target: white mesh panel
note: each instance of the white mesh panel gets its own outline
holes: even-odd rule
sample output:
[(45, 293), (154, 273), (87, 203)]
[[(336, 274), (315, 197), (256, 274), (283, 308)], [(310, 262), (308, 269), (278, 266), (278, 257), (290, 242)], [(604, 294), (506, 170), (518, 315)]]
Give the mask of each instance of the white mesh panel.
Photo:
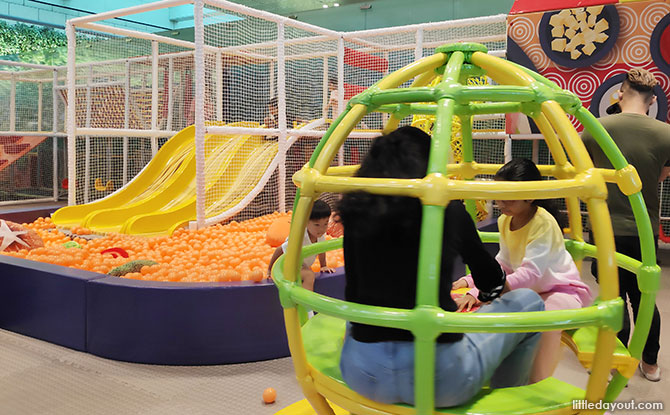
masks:
[(56, 107), (57, 117), (61, 115), (61, 124), (57, 123), (55, 131), (53, 122), (54, 112), (53, 87), (54, 69), (46, 66), (22, 66), (18, 63), (0, 66), (0, 99), (5, 106), (0, 114), (0, 170), (0, 203), (4, 204), (39, 199), (59, 197), (59, 183), (65, 176), (58, 176), (59, 164), (63, 162), (63, 154), (59, 154), (59, 148), (53, 145), (61, 144), (60, 151), (64, 151), (62, 137), (54, 138), (51, 134), (62, 130), (62, 113)]

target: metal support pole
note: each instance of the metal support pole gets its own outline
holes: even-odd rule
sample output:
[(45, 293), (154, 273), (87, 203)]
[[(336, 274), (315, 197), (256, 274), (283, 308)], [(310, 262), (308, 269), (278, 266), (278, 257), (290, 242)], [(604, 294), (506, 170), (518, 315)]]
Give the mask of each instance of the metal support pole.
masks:
[[(125, 68), (124, 97), (124, 128), (129, 130), (130, 101), (130, 61), (125, 61)], [(129, 142), (128, 136), (124, 136), (123, 139), (122, 157), (123, 161), (122, 174), (122, 181), (124, 186), (128, 182)]]
[(217, 112), (216, 116), (218, 121), (223, 121), (223, 74), (222, 53), (217, 51), (216, 55), (216, 66), (215, 64), (216, 72), (216, 106)]
[[(58, 177), (58, 142), (59, 138), (55, 135), (52, 135), (52, 164), (53, 168), (52, 177), (53, 201), (58, 201), (58, 192), (59, 188)], [(58, 82), (58, 76), (57, 69), (53, 69), (52, 88), (52, 133), (56, 133), (58, 126), (58, 99), (56, 87)]]
[(196, 169), (196, 213), (197, 227), (201, 228), (205, 226), (206, 213), (205, 204), (205, 187), (206, 183), (205, 170), (205, 152), (204, 148), (205, 138), (204, 108), (205, 76), (204, 68), (205, 60), (204, 49), (203, 0), (194, 0), (194, 13), (195, 69), (195, 147)]
[(512, 160), (512, 141), (511, 136), (507, 135), (504, 140), (504, 162), (506, 163)]
[[(382, 112), (382, 130), (384, 125), (385, 126), (388, 121), (390, 115), (388, 113), (384, 112), (383, 114)], [(386, 51), (384, 53), (384, 57), (387, 62), (388, 62), (389, 58), (389, 53), (390, 52)], [(383, 77), (387, 76), (389, 73), (389, 69), (388, 66), (384, 72)]]
[(40, 81), (40, 83), (38, 83), (38, 108), (37, 113), (38, 111), (37, 131), (43, 131), (42, 126), (42, 119), (43, 101), (42, 103), (43, 97), (43, 85)]
[(274, 62), (270, 60), (269, 67), (269, 95), (272, 99), (275, 95), (275, 73)]
[(286, 169), (287, 133), (286, 106), (286, 96), (285, 92), (286, 84), (285, 51), (285, 45), (284, 22), (278, 23), (277, 52), (277, 61), (278, 123), (279, 132), (278, 143), (279, 160), (278, 183), (278, 194), (279, 212), (284, 213), (286, 210), (286, 182), (287, 178)]
[(168, 100), (167, 123), (165, 129), (172, 132), (172, 113), (174, 109), (174, 59), (169, 57), (168, 62)]
[[(91, 155), (90, 148), (90, 136), (86, 135), (85, 138), (85, 155), (84, 188), (84, 203), (89, 203), (90, 181), (90, 159)], [(91, 88), (92, 80), (93, 66), (89, 64), (89, 69), (86, 86), (86, 113), (85, 124), (86, 128), (90, 128), (92, 104), (91, 99)]]
[(167, 119), (166, 130), (171, 131), (172, 129), (172, 123), (174, 104), (174, 95), (173, 91), (174, 75), (174, 60), (171, 56), (168, 61), (168, 104)]
[[(159, 46), (158, 42), (154, 40), (152, 43), (152, 90), (151, 123), (151, 130), (158, 130), (158, 89), (159, 81), (158, 77), (159, 71), (158, 61), (159, 53)], [(151, 139), (151, 143), (152, 157), (155, 156), (158, 149), (157, 137), (153, 136)]]
[(16, 75), (12, 74), (11, 79), (11, 83), (10, 100), (9, 104), (10, 108), (10, 131), (16, 131), (16, 81), (15, 76)]
[(415, 48), (415, 60), (420, 60), (423, 56), (423, 44), (424, 32), (423, 28), (420, 28), (416, 30), (415, 39), (416, 43)]
[(67, 72), (68, 101), (66, 130), (68, 134), (68, 205), (72, 205), (76, 204), (76, 143), (76, 126), (75, 97), (76, 91), (75, 87), (76, 73), (75, 59), (76, 57), (75, 52), (76, 40), (74, 27), (70, 22), (66, 22), (66, 32), (68, 43)]
[[(345, 110), (344, 95), (345, 91), (344, 90), (344, 39), (342, 35), (338, 39), (337, 71), (338, 73), (338, 106), (337, 117)], [(344, 143), (340, 148), (338, 152), (338, 165), (343, 167), (344, 163)], [(336, 114), (333, 114), (333, 119), (336, 119)]]

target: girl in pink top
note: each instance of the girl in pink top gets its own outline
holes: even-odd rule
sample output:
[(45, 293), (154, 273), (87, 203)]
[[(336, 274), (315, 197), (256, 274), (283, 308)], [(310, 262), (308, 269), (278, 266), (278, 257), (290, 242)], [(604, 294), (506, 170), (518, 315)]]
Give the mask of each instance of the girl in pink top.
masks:
[[(592, 297), (589, 287), (581, 281), (579, 271), (565, 247), (561, 229), (549, 204), (549, 211), (540, 205), (547, 201), (527, 200), (498, 200), (497, 204), (502, 213), (498, 220), (500, 236), (500, 250), (496, 258), (507, 275), (506, 289), (529, 288), (539, 293), (545, 303), (545, 310), (575, 309), (590, 305)], [(554, 370), (560, 359), (560, 331), (543, 332), (530, 378), (532, 384), (552, 375)], [(515, 159), (502, 167), (496, 174), (495, 180), (518, 181), (542, 180), (541, 174), (533, 162), (527, 159)], [(454, 282), (453, 288), (472, 287), (468, 294), (456, 301), (460, 309), (469, 308), (476, 303), (477, 291), (470, 276), (466, 276)]]

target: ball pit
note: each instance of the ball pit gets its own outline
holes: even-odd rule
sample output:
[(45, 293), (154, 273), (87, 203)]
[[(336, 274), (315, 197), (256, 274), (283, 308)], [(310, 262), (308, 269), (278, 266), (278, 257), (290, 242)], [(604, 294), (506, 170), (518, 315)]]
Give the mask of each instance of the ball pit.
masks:
[[(169, 237), (140, 238), (121, 235), (86, 235), (87, 229), (73, 229), (79, 236), (70, 236), (56, 229), (48, 218), (40, 218), (25, 226), (35, 230), (44, 240), (46, 247), (0, 254), (0, 328), (111, 359), (140, 363), (171, 365), (196, 365), (242, 363), (288, 356), (289, 352), (278, 293), (273, 282), (263, 278), (273, 248), (265, 243), (267, 226), (282, 214), (275, 213), (261, 218), (194, 231), (182, 230)], [(344, 270), (340, 268), (333, 274), (318, 275), (314, 290), (330, 297), (344, 298)], [(105, 274), (114, 267), (138, 259), (156, 260), (157, 264), (125, 278)], [(340, 253), (328, 258), (329, 266), (341, 266)], [(76, 242), (69, 249), (63, 245), (69, 242)]]
[[(90, 230), (78, 227), (72, 229), (72, 238), (56, 228), (49, 218), (40, 218), (24, 226), (37, 232), (45, 243), (45, 247), (14, 252), (1, 252), (6, 255), (105, 274), (114, 268), (132, 260), (145, 259), (156, 261), (156, 265), (143, 267), (140, 272), (126, 274), (123, 278), (140, 280), (180, 282), (198, 282), (261, 281), (265, 276), (269, 261), (275, 249), (266, 242), (266, 233), (271, 224), (279, 218), (290, 217), (290, 213), (275, 213), (240, 222), (233, 221), (225, 225), (217, 225), (198, 230), (179, 229), (173, 235), (146, 238), (119, 234), (114, 234), (92, 239), (85, 237), (91, 234)], [(340, 250), (326, 254), (328, 265), (332, 267), (343, 267), (343, 256)], [(110, 253), (122, 248), (128, 254), (128, 258)], [(68, 248), (64, 245), (72, 241), (78, 243), (81, 249)], [(315, 273), (320, 269), (317, 260), (313, 266)]]

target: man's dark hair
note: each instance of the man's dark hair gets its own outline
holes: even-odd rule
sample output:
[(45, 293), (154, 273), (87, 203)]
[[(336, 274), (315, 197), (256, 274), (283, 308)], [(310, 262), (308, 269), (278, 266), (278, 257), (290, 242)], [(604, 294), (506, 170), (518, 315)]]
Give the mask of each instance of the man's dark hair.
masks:
[(324, 201), (319, 199), (315, 201), (310, 214), (309, 220), (317, 220), (330, 217), (331, 213), (331, 209), (329, 205)]

